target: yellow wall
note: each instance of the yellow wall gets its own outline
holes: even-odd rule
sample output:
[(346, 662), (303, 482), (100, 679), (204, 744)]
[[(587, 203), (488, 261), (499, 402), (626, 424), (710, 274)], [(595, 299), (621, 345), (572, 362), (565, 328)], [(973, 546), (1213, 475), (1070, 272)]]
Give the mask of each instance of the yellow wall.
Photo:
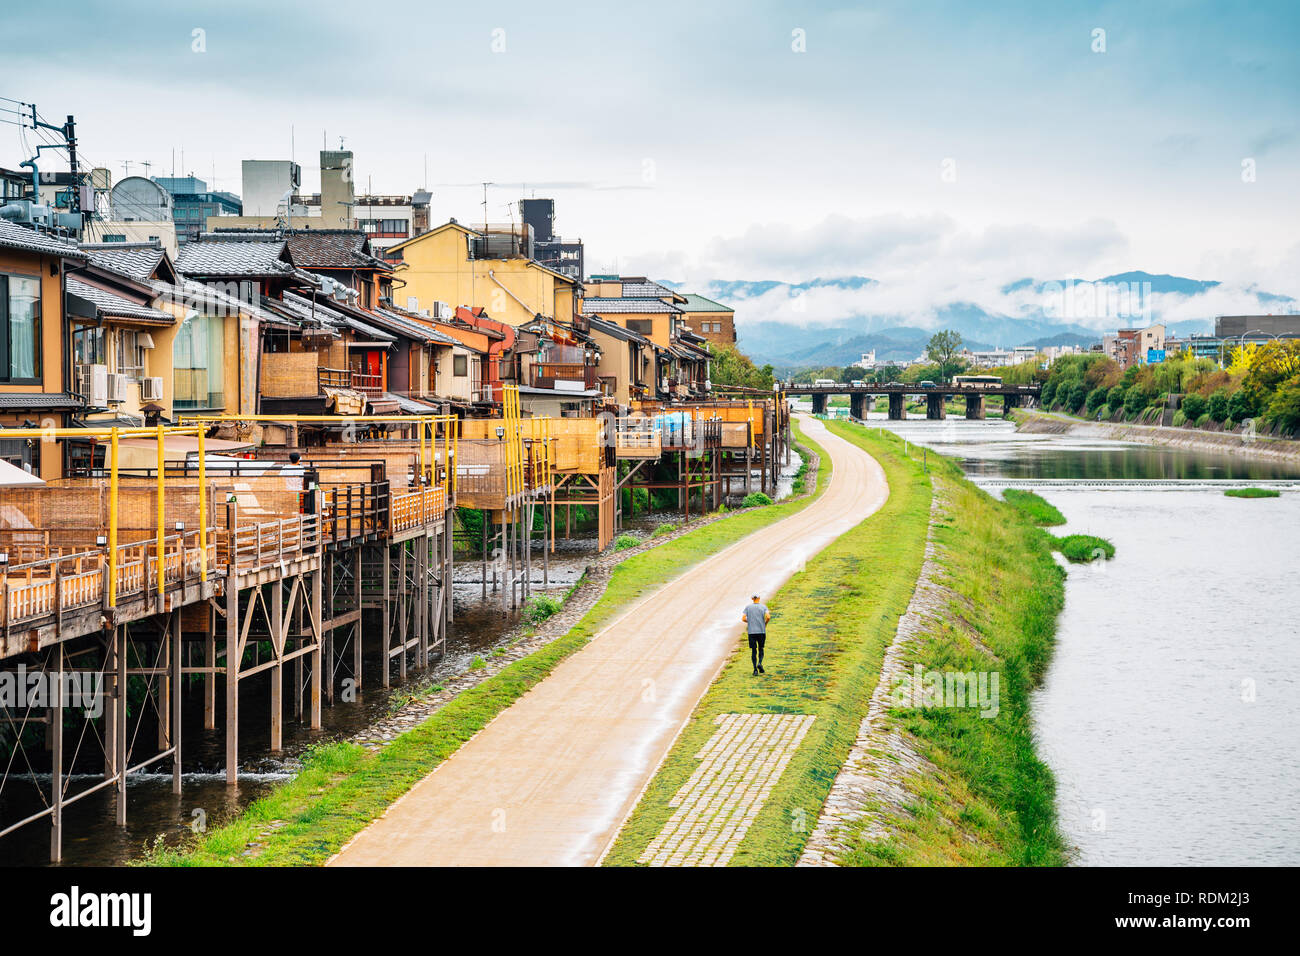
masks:
[(395, 284), (394, 296), (397, 303), (405, 308), (409, 296), (417, 297), (419, 309), (432, 311), (434, 302), (484, 308), (492, 319), (516, 326), (528, 323), (537, 315), (569, 321), (573, 310), (573, 284), (526, 259), (470, 260), (468, 254), (468, 232), (458, 226), (447, 225), (402, 244), (403, 263), (395, 270), (395, 278), (406, 285)]

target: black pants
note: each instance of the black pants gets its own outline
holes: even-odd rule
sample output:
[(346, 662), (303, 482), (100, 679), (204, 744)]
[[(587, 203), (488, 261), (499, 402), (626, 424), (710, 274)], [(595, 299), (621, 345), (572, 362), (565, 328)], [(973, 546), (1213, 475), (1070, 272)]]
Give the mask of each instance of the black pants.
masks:
[(765, 633), (752, 634), (748, 634), (752, 663), (755, 670), (762, 665), (765, 646), (765, 641), (766, 637)]

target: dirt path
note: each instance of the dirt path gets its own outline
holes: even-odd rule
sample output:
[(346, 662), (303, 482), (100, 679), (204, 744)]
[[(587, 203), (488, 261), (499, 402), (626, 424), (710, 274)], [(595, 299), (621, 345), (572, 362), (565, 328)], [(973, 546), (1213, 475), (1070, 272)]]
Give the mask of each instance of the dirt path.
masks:
[[(714, 676), (742, 639), (741, 610), (751, 594), (771, 595), (804, 560), (880, 507), (889, 492), (882, 469), (867, 453), (828, 432), (818, 420), (804, 420), (806, 434), (825, 448), (833, 464), (832, 478), (822, 496), (802, 511), (756, 532), (700, 564), (629, 609), (395, 803), (384, 816), (362, 831), (331, 860), (329, 865), (590, 865), (597, 862)], [(780, 616), (773, 620), (773, 643), (779, 641)]]

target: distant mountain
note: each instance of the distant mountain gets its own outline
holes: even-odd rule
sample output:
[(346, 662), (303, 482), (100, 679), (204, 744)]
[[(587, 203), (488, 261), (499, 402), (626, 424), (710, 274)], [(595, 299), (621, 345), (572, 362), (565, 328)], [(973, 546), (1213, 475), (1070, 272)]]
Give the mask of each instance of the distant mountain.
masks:
[[(791, 283), (769, 280), (716, 280), (689, 288), (736, 307), (739, 347), (756, 361), (784, 367), (849, 365), (873, 349), (879, 361), (915, 360), (934, 331), (945, 327), (958, 331), (969, 349), (1074, 345), (1085, 347), (1100, 340), (1103, 322), (1110, 328), (1146, 323), (1144, 318), (1076, 321), (1066, 317), (1073, 311), (1065, 299), (1066, 280), (1018, 279), (1000, 290), (1021, 306), (1015, 314), (995, 314), (972, 302), (951, 301), (929, 312), (923, 322), (908, 314), (871, 312), (844, 307), (852, 295), (817, 295), (819, 290), (848, 293), (880, 287), (879, 281), (864, 276), (841, 276)], [(1126, 285), (1140, 298), (1138, 308), (1151, 310), (1151, 321), (1159, 322), (1158, 302), (1149, 302), (1145, 296), (1198, 296), (1220, 287), (1220, 282), (1134, 270), (1091, 280), (1067, 280), (1071, 283)], [(1251, 288), (1244, 291), (1253, 296), (1259, 312), (1275, 312), (1296, 303), (1293, 298)], [(1180, 336), (1212, 331), (1213, 316), (1167, 322), (1170, 331)], [(826, 315), (827, 309), (859, 312), (836, 319)], [(661, 280), (666, 287), (685, 288), (683, 283)], [(1081, 308), (1073, 299), (1073, 310)]]

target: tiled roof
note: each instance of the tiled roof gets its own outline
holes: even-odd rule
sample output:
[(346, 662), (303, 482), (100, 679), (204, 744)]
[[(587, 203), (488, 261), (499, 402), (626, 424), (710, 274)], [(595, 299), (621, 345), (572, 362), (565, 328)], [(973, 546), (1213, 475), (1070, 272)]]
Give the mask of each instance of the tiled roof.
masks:
[(610, 313), (680, 313), (683, 309), (656, 298), (631, 298), (594, 297), (583, 299), (583, 311), (597, 314)]
[(358, 230), (297, 230), (284, 235), (286, 240), (293, 263), (300, 268), (348, 269), (355, 268), (391, 270), (391, 265), (369, 253), (368, 238), (365, 233)]
[(590, 317), (590, 331), (602, 333), (626, 341), (637, 342), (643, 344), (651, 344), (645, 336), (611, 322), (605, 321), (595, 317)]
[(84, 401), (78, 397), (65, 393), (0, 393), (0, 408), (4, 408), (20, 410), (55, 409), (72, 409), (84, 407)]
[(690, 293), (682, 293), (683, 297), (688, 301), (680, 307), (686, 312), (734, 312), (733, 308), (722, 304), (698, 294)]
[(414, 319), (386, 309), (375, 310), (376, 320), (382, 325), (408, 337), (419, 341), (434, 342), (447, 345), (455, 345), (458, 341)]
[(228, 234), (205, 234), (202, 238), (185, 243), (181, 248), (176, 262), (177, 270), (186, 276), (275, 276), (292, 274), (293, 268), (281, 258), (286, 246), (285, 240), (265, 237), (249, 238), (246, 234), (232, 233)]
[(301, 319), (310, 320), (314, 315), (316, 320), (337, 327), (347, 327), (368, 336), (373, 340), (388, 342), (396, 341), (392, 335), (363, 322), (342, 310), (332, 308), (330, 303), (318, 301), (313, 304), (309, 298), (286, 292), (280, 304)]
[(45, 254), (52, 254), (71, 259), (84, 260), (88, 257), (73, 244), (12, 222), (5, 219), (0, 219), (0, 247), (15, 249)]
[(152, 243), (105, 243), (103, 244), (82, 244), (81, 249), (87, 253), (94, 264), (118, 273), (140, 280), (148, 280), (152, 278), (157, 267), (166, 254), (162, 248)]
[(114, 293), (87, 284), (75, 278), (69, 277), (66, 281), (67, 294), (74, 296), (94, 305), (99, 316), (136, 319), (174, 324), (176, 318), (172, 314), (147, 306), (140, 305)]
[(622, 296), (627, 297), (647, 297), (651, 298), (668, 297), (679, 295), (675, 291), (652, 281), (622, 281)]

